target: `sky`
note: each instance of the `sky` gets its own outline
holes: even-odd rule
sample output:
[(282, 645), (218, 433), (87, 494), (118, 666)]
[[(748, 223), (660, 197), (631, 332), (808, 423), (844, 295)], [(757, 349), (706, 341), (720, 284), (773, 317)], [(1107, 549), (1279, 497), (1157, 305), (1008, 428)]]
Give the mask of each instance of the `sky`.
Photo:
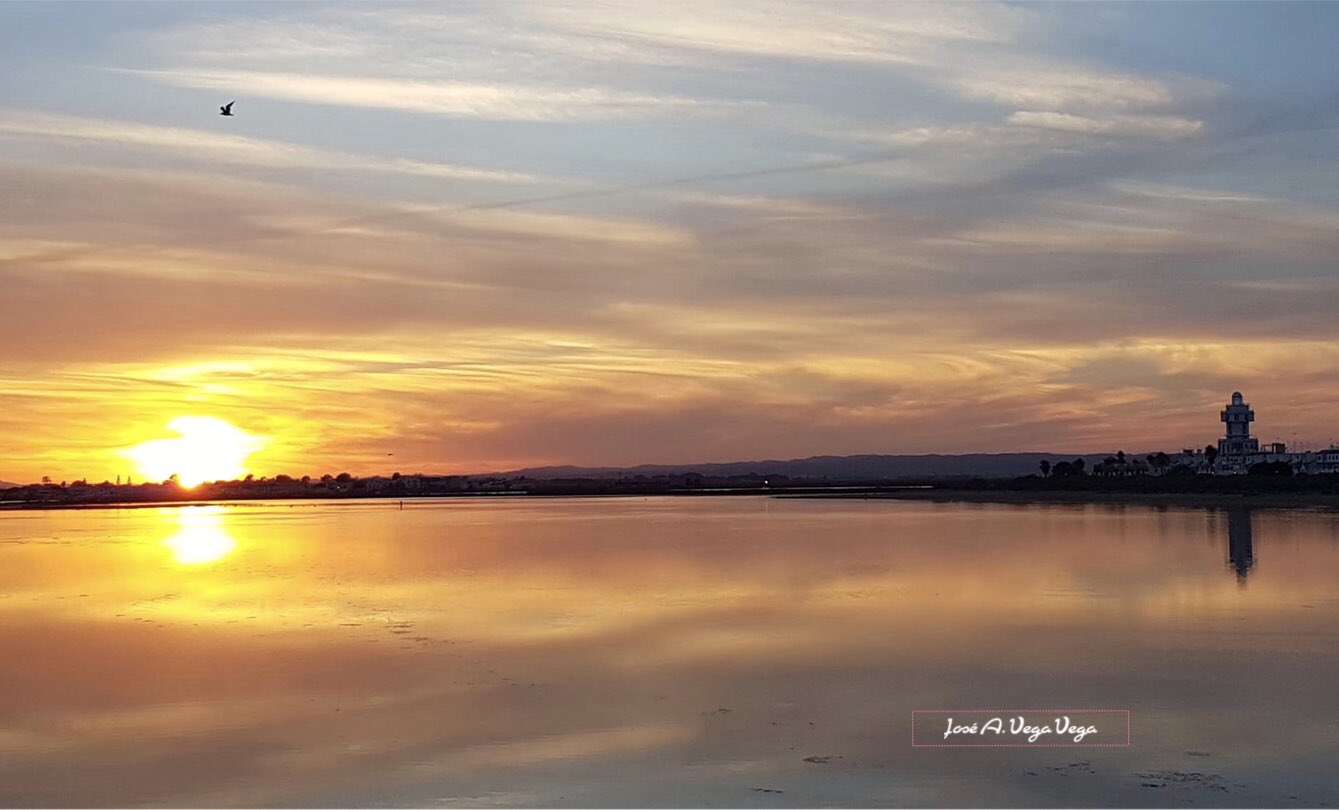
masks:
[(1220, 434), (1218, 411), (1236, 389), (1255, 407), (1260, 438), (1316, 446), (1339, 439), (1339, 317), (1339, 54), (1339, 3), (1175, 3), (517, 2), (428, 3), (0, 3), (0, 480), (101, 479), (132, 472), (124, 448), (170, 436), (172, 419), (223, 419), (258, 439), (247, 466), (258, 474), (481, 472), (547, 464), (632, 465), (871, 453), (1164, 450), (1207, 444)]

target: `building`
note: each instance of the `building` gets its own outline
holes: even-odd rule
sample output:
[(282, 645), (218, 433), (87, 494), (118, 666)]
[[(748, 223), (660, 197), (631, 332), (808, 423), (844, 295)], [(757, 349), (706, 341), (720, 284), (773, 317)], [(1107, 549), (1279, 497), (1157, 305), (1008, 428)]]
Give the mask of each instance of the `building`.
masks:
[(1306, 472), (1314, 474), (1339, 474), (1339, 447), (1333, 446), (1309, 455), (1315, 457), (1308, 466)]
[(1256, 464), (1286, 464), (1296, 473), (1310, 472), (1316, 453), (1290, 452), (1284, 443), (1274, 442), (1261, 447), (1258, 439), (1251, 435), (1251, 425), (1255, 419), (1255, 413), (1244, 400), (1241, 392), (1233, 392), (1230, 401), (1220, 413), (1220, 420), (1225, 426), (1225, 435), (1218, 440), (1218, 458), (1212, 466), (1212, 472), (1219, 474), (1246, 474)]
[(1193, 451), (1184, 451), (1178, 459), (1202, 472), (1218, 474), (1248, 474), (1253, 466), (1260, 464), (1287, 464), (1294, 474), (1339, 474), (1339, 446), (1317, 451), (1290, 450), (1283, 442), (1272, 442), (1262, 447), (1257, 438), (1251, 435), (1251, 426), (1256, 416), (1239, 392), (1234, 392), (1230, 401), (1220, 413), (1220, 419), (1225, 426), (1224, 436), (1217, 441), (1218, 457), (1211, 465), (1202, 455), (1192, 455)]
[(1223, 472), (1244, 473), (1248, 467), (1243, 467), (1251, 456), (1259, 453), (1259, 441), (1250, 435), (1250, 427), (1255, 418), (1254, 412), (1244, 400), (1241, 392), (1234, 392), (1229, 403), (1220, 414), (1221, 421), (1226, 425), (1225, 436), (1218, 440), (1218, 460), (1217, 465)]

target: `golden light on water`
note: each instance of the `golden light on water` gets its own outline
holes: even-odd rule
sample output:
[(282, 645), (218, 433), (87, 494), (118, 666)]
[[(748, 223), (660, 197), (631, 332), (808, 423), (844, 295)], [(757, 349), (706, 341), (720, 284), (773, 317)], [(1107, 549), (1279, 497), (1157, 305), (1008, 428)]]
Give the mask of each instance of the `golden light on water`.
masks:
[(164, 544), (172, 551), (174, 561), (183, 565), (200, 565), (214, 562), (226, 556), (236, 548), (236, 542), (225, 528), (225, 517), (220, 507), (179, 508), (176, 514), (179, 528), (177, 532), (164, 540)]
[(167, 423), (167, 429), (178, 437), (147, 440), (121, 451), (123, 455), (136, 464), (138, 475), (150, 481), (163, 481), (176, 474), (181, 486), (192, 487), (207, 481), (236, 479), (248, 473), (246, 462), (249, 456), (265, 445), (266, 439), (251, 434), (222, 419), (204, 416), (179, 416)]

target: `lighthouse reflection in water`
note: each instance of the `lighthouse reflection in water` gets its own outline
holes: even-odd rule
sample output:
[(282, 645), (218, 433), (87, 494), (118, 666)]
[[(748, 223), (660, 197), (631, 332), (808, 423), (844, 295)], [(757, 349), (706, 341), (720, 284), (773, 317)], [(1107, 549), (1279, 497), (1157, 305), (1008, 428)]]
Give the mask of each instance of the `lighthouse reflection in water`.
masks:
[(1244, 586), (1248, 575), (1255, 563), (1252, 527), (1252, 513), (1247, 508), (1233, 508), (1227, 513), (1228, 531), (1228, 565), (1235, 573), (1239, 583)]

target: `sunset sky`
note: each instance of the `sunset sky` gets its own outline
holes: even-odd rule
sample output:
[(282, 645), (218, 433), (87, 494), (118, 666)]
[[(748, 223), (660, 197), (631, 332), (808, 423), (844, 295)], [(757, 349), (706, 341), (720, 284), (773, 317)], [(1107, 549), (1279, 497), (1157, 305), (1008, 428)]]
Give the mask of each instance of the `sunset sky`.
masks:
[(258, 474), (481, 472), (552, 463), (627, 465), (866, 453), (1170, 450), (1215, 439), (1220, 407), (1239, 388), (1255, 408), (1260, 438), (1320, 446), (1339, 438), (1339, 90), (1339, 3), (939, 4), (747, 2), (476, 2), (429, 5), (280, 3), (0, 3), (0, 480), (96, 479), (137, 472), (125, 448), (171, 437), (174, 418), (224, 420), (249, 435), (247, 469)]

